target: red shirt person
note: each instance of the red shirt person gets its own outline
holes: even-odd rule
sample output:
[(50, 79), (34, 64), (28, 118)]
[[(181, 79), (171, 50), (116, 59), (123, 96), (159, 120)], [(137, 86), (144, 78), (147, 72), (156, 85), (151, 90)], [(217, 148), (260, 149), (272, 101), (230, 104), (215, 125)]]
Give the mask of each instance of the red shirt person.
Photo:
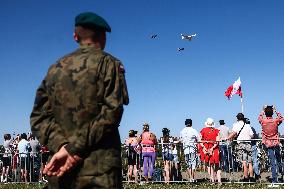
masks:
[[(281, 114), (277, 112), (275, 107), (273, 106), (264, 106), (263, 110), (260, 114), (258, 119), (262, 127), (262, 142), (267, 149), (268, 155), (270, 160), (272, 173), (272, 184), (277, 183), (278, 183), (278, 167), (283, 176), (284, 172), (284, 168), (281, 162), (280, 144), (279, 137), (278, 127), (282, 122), (283, 118)], [(273, 118), (273, 113), (275, 112), (277, 116), (277, 118)]]

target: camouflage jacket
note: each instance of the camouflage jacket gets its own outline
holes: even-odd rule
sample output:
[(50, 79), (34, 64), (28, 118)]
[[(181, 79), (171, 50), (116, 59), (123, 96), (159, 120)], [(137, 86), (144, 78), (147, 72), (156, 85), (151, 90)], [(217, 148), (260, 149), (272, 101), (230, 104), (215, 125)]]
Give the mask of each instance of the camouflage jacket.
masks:
[(82, 45), (80, 48), (58, 60), (55, 64), (50, 67), (48, 72), (37, 91), (34, 106), (30, 118), (31, 129), (33, 133), (39, 140), (41, 144), (46, 145), (53, 153), (57, 152), (62, 145), (67, 144), (66, 149), (72, 155), (76, 154), (82, 156), (87, 152), (92, 150), (96, 145), (104, 136), (104, 127), (114, 126), (118, 128), (123, 112), (123, 104), (127, 105), (129, 102), (128, 93), (124, 73), (124, 69), (122, 63), (114, 57), (91, 45)]

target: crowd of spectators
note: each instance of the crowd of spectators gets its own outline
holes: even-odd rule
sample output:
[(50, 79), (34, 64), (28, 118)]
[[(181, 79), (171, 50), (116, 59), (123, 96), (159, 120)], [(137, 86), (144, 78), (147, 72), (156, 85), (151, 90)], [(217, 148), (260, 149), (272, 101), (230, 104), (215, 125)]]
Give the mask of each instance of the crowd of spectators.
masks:
[(49, 152), (46, 147), (41, 145), (37, 139), (30, 133), (26, 134), (25, 132), (21, 134), (13, 135), (13, 137), (9, 134), (4, 134), (4, 139), (3, 146), (1, 146), (0, 156), (1, 158), (1, 182), (37, 182), (46, 181), (42, 174), (42, 168), (46, 163), (48, 158)]
[[(143, 124), (143, 129), (142, 134), (138, 134), (138, 132), (133, 130), (129, 130), (129, 136), (125, 141), (125, 146), (127, 157), (127, 167), (128, 165), (127, 178), (129, 182), (138, 182), (138, 173), (142, 169), (142, 180), (148, 181), (151, 180), (157, 180), (156, 175), (157, 165), (156, 161), (159, 153), (162, 158), (162, 171), (158, 180), (163, 180), (167, 185), (172, 181), (178, 181), (182, 179), (180, 174), (182, 166), (186, 167), (189, 182), (197, 182), (195, 176), (197, 165), (202, 167), (202, 169), (207, 171), (209, 176), (209, 182), (221, 184), (221, 172), (229, 173), (240, 167), (244, 173), (240, 182), (255, 182), (261, 178), (259, 156), (259, 145), (266, 152), (268, 159), (266, 163), (270, 164), (272, 174), (271, 181), (274, 186), (277, 186), (278, 180), (278, 173), (281, 173), (283, 180), (284, 168), (281, 153), (281, 148), (278, 127), (282, 122), (283, 118), (274, 106), (264, 106), (258, 118), (260, 124), (262, 128), (262, 139), (258, 139), (258, 135), (255, 130), (251, 125), (249, 119), (245, 117), (243, 113), (236, 114), (236, 120), (231, 129), (225, 125), (225, 120), (219, 120), (219, 127), (215, 127), (215, 121), (211, 118), (207, 118), (200, 132), (193, 128), (191, 119), (185, 119), (185, 128), (181, 129), (179, 137), (171, 137), (169, 128), (163, 128), (161, 138), (157, 139), (155, 134), (150, 131), (148, 123)], [(273, 119), (273, 113), (277, 115)]]
[[(250, 120), (241, 113), (236, 115), (236, 120), (231, 129), (227, 127), (224, 120), (219, 120), (218, 128), (212, 118), (207, 118), (202, 129), (199, 131), (193, 128), (192, 119), (185, 119), (185, 126), (180, 132), (179, 137), (172, 137), (169, 128), (162, 128), (162, 137), (158, 138), (150, 129), (148, 122), (143, 124), (143, 130), (141, 134), (133, 130), (129, 130), (129, 137), (125, 140), (124, 147), (127, 158), (127, 181), (139, 182), (142, 178), (146, 182), (151, 180), (162, 181), (168, 184), (173, 181), (183, 181), (182, 170), (187, 173), (187, 180), (192, 183), (197, 182), (196, 175), (197, 168), (208, 172), (208, 182), (221, 184), (221, 172), (227, 173), (234, 172), (239, 165), (243, 172), (242, 182), (254, 182), (261, 178), (261, 172), (259, 158), (259, 146), (261, 146), (266, 152), (271, 169), (271, 181), (274, 185), (278, 183), (278, 174), (281, 173), (283, 180), (284, 169), (278, 127), (282, 122), (283, 118), (281, 114), (272, 106), (265, 106), (259, 115), (258, 119), (262, 128), (261, 139), (259, 139), (255, 129), (250, 125)], [(42, 173), (42, 169), (46, 164), (49, 154), (48, 149), (40, 144), (38, 140), (30, 133), (16, 134), (4, 134), (4, 142), (0, 150), (0, 158), (1, 182), (39, 182), (46, 181)], [(157, 158), (161, 158), (160, 169), (157, 169)], [(261, 145), (257, 144), (260, 140)]]

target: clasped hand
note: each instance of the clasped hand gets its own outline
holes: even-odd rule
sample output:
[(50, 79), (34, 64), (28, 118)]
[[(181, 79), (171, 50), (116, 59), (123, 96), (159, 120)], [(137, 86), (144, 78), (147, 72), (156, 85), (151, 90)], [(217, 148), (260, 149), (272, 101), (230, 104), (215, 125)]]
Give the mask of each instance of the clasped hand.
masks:
[(60, 150), (56, 153), (55, 153), (50, 161), (46, 166), (43, 171), (43, 174), (45, 174), (49, 176), (55, 176), (59, 177), (61, 176), (68, 171), (76, 166), (76, 165), (83, 159), (78, 156), (77, 155), (73, 156), (68, 153), (64, 146), (62, 146)]

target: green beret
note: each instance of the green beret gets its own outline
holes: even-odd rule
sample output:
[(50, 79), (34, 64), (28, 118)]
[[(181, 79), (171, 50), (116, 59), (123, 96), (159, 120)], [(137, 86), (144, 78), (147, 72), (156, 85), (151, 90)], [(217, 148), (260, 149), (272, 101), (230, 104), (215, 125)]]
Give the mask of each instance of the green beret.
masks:
[(111, 32), (111, 29), (107, 22), (101, 17), (98, 15), (94, 13), (90, 12), (85, 12), (76, 16), (75, 21), (75, 26), (79, 26), (92, 25), (101, 29), (108, 32)]

